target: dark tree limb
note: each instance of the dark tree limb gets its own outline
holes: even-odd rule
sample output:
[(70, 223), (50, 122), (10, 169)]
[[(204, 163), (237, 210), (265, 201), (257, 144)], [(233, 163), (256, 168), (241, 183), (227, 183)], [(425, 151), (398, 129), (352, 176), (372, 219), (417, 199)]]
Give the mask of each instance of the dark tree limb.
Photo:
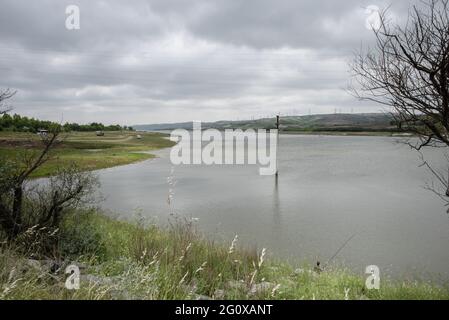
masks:
[[(374, 31), (376, 42), (375, 46), (357, 54), (352, 65), (355, 82), (351, 89), (352, 94), (360, 100), (374, 102), (386, 107), (395, 120), (400, 130), (412, 133), (418, 138), (418, 143), (407, 143), (418, 151), (425, 147), (449, 147), (449, 0), (423, 0), (423, 6), (418, 7), (414, 6), (410, 12), (407, 24), (403, 26), (392, 24), (388, 18), (388, 11), (380, 12), (380, 28)], [(445, 175), (446, 194), (449, 196), (449, 175)], [(440, 180), (443, 176), (439, 175), (436, 179)], [(424, 166), (430, 167), (425, 161)]]

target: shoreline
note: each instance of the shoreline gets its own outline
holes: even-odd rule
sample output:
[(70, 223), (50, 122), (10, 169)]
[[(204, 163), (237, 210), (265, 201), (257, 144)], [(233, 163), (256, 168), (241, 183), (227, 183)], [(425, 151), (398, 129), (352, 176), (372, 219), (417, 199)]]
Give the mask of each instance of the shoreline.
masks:
[[(279, 133), (281, 135), (314, 135), (321, 136), (319, 135), (334, 136), (380, 136), (403, 137), (413, 137), (414, 135), (410, 133), (406, 133), (386, 131), (331, 131), (333, 130), (325, 131), (300, 131), (302, 130), (296, 131), (286, 131), (280, 130)], [(139, 132), (152, 133), (157, 133), (166, 134), (170, 135), (170, 132), (177, 129), (172, 130), (161, 130), (141, 131)], [(252, 128), (240, 129), (244, 131), (248, 129), (258, 130)], [(222, 129), (215, 129), (221, 132), (225, 130)], [(193, 129), (184, 129), (190, 132)]]

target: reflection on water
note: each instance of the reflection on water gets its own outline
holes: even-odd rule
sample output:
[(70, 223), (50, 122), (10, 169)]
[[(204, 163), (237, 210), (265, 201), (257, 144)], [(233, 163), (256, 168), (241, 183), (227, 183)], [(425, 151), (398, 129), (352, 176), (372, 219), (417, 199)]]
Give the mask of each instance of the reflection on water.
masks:
[[(212, 237), (230, 241), (236, 233), (246, 246), (267, 247), (271, 254), (296, 260), (302, 259), (327, 261), (352, 234), (357, 233), (333, 261), (342, 262), (362, 274), (366, 265), (377, 264), (382, 272), (394, 275), (405, 275), (428, 272), (439, 273), (445, 277), (449, 264), (449, 219), (442, 201), (422, 187), (433, 178), (424, 168), (419, 168), (420, 160), (416, 152), (388, 137), (301, 136), (295, 135), (281, 135), (278, 153), (279, 157), (279, 177), (258, 175), (258, 166), (206, 166), (202, 165), (176, 166), (173, 177), (177, 182), (174, 192), (174, 209), (176, 213), (189, 217), (199, 218), (198, 227)], [(103, 205), (123, 218), (134, 218), (136, 209), (140, 209), (145, 216), (153, 217), (162, 223), (166, 222), (169, 210), (166, 202), (168, 190), (167, 179), (171, 167), (168, 149), (157, 152), (160, 158), (132, 165), (108, 169), (100, 171), (103, 193), (107, 198)], [(425, 156), (436, 166), (445, 164), (439, 150), (429, 150)]]
[(275, 175), (274, 179), (273, 196), (273, 231), (274, 235), (280, 235), (282, 232), (282, 215), (280, 203), (279, 192), (279, 176)]

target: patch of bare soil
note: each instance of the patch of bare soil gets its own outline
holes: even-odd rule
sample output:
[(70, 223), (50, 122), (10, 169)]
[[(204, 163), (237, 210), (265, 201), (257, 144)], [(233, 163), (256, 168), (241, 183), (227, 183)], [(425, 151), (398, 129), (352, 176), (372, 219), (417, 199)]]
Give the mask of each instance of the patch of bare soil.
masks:
[[(14, 140), (0, 139), (0, 147), (7, 147), (12, 148), (16, 147), (25, 148), (42, 148), (43, 144), (43, 142), (39, 140)], [(56, 146), (62, 147), (62, 143), (57, 141)]]

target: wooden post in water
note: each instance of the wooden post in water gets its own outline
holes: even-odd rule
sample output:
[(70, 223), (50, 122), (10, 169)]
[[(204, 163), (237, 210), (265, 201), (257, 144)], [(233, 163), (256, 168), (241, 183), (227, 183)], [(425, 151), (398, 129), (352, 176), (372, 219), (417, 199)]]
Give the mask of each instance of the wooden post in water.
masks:
[[(277, 148), (278, 150), (279, 142), (279, 137), (280, 121), (280, 116), (278, 115), (276, 115), (276, 120), (277, 136)], [(277, 151), (276, 153), (276, 171), (275, 176), (276, 174), (276, 180), (278, 177), (278, 160)]]

